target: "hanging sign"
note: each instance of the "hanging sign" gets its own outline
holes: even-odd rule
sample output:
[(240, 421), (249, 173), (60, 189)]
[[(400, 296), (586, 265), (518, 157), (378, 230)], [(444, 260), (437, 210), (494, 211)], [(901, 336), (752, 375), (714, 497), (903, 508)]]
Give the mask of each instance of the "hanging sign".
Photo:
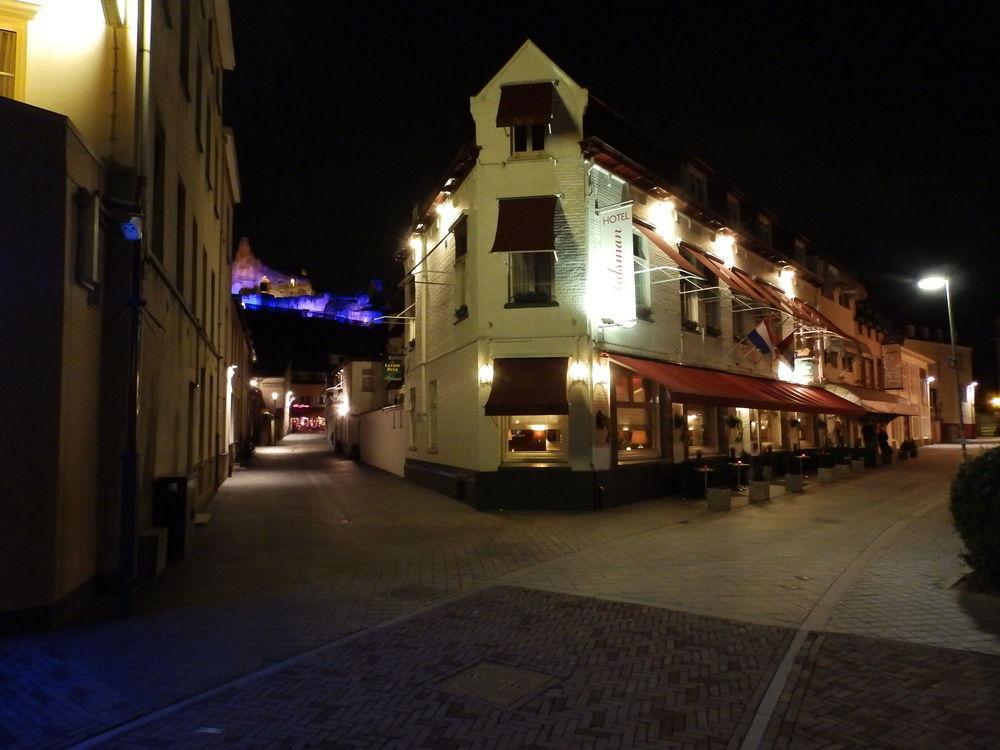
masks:
[(403, 378), (403, 362), (396, 360), (389, 360), (384, 363), (384, 381), (387, 383), (402, 382)]
[(903, 370), (901, 352), (901, 346), (898, 344), (884, 344), (882, 348), (884, 375), (884, 389), (902, 389), (904, 385), (903, 380)]
[(599, 233), (598, 254), (596, 269), (598, 281), (594, 289), (597, 317), (619, 324), (635, 321), (635, 310), (634, 263), (632, 245), (632, 203), (622, 205), (598, 210)]

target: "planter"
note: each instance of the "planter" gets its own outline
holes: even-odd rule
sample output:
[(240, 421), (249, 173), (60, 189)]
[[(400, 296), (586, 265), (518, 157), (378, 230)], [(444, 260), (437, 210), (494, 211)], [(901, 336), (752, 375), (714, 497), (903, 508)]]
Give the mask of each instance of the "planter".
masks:
[(846, 478), (850, 476), (852, 469), (852, 465), (848, 463), (844, 463), (835, 465), (834, 470), (835, 475), (838, 479), (841, 478)]
[(750, 503), (762, 503), (770, 500), (770, 490), (771, 486), (769, 480), (757, 481), (751, 480), (748, 487), (748, 495)]
[(731, 510), (732, 504), (731, 498), (732, 492), (729, 488), (714, 488), (710, 487), (706, 492), (706, 496), (709, 510), (718, 511), (726, 511)]
[(773, 477), (773, 467), (769, 465), (764, 465), (766, 466), (761, 467), (761, 472), (762, 478), (766, 481), (770, 481)]
[(821, 483), (832, 483), (836, 481), (835, 468), (823, 467), (818, 468), (818, 478)]
[(851, 459), (850, 466), (851, 472), (858, 473), (862, 472), (866, 469), (866, 464), (864, 459)]
[(800, 493), (804, 491), (804, 479), (802, 474), (787, 474), (785, 477), (785, 488), (787, 492), (793, 492)]

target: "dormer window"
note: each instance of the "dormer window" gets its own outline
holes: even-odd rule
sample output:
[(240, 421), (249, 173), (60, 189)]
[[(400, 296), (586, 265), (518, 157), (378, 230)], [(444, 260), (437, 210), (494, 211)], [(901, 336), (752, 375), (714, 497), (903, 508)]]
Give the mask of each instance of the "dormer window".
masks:
[(729, 220), (732, 226), (737, 227), (741, 224), (740, 208), (740, 201), (738, 197), (734, 195), (729, 195), (727, 198), (727, 203)]
[(692, 200), (698, 205), (703, 207), (707, 205), (707, 179), (705, 175), (696, 169), (692, 168), (688, 170), (688, 193)]
[(510, 153), (540, 152), (544, 150), (546, 137), (553, 117), (553, 108), (555, 96), (554, 85), (550, 80), (546, 82), (507, 85), (502, 87), (496, 121), (497, 127), (508, 128), (510, 136)]
[(768, 247), (772, 247), (772, 227), (771, 222), (767, 217), (760, 215), (757, 219), (757, 231), (759, 239)]

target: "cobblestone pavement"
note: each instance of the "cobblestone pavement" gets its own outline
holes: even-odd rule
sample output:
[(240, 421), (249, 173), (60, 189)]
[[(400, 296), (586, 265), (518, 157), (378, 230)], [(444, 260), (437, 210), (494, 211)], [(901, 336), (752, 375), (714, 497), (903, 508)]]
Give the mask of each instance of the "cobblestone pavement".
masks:
[[(194, 555), (141, 589), (139, 616), (125, 622), (97, 618), (84, 625), (0, 643), (0, 746), (61, 746), (337, 639), (496, 583), (551, 591), (564, 614), (574, 607), (612, 619), (646, 609), (598, 609), (612, 599), (674, 610), (658, 614), (689, 629), (701, 622), (708, 643), (719, 616), (734, 619), (728, 626), (786, 636), (799, 625), (880, 534), (914, 513), (912, 522), (853, 579), (829, 621), (832, 629), (990, 652), (996, 646), (997, 601), (953, 592), (946, 587), (962, 570), (942, 502), (958, 456), (956, 448), (924, 449), (919, 460), (827, 486), (811, 485), (807, 493), (720, 514), (709, 513), (702, 503), (659, 500), (593, 514), (481, 513), (386, 474), (334, 457), (323, 443), (299, 439), (259, 451), (254, 468), (238, 472), (211, 503), (211, 524), (199, 530)], [(262, 719), (282, 714), (280, 693), (270, 693), (265, 703), (247, 703), (258, 731), (195, 732), (182, 740), (268, 746)], [(761, 668), (738, 700), (749, 701), (727, 735), (741, 734), (776, 665), (774, 651), (757, 653)], [(259, 695), (284, 672), (280, 669), (232, 688), (226, 699), (240, 702), (242, 691)], [(464, 616), (481, 621), (483, 653), (497, 653), (489, 638), (511, 631), (491, 627), (486, 608)], [(440, 612), (451, 629), (470, 599), (417, 616), (420, 623), (433, 623)], [(342, 643), (287, 668), (301, 675), (350, 646)], [(463, 727), (501, 726), (510, 714), (491, 709), (484, 717), (453, 720)], [(413, 698), (387, 689), (382, 698), (354, 687), (358, 693), (402, 707)], [(364, 634), (389, 649), (392, 632), (406, 623)], [(465, 729), (453, 729), (434, 746), (459, 746)], [(690, 746), (714, 744), (712, 732), (694, 733)], [(913, 631), (914, 617), (901, 614), (904, 605), (924, 619), (926, 627)], [(874, 594), (880, 590), (899, 606), (879, 607)], [(284, 707), (308, 726), (316, 722), (288, 704)], [(560, 597), (557, 592), (584, 594), (600, 600)], [(779, 703), (772, 726), (791, 704)], [(597, 659), (611, 652), (591, 642)], [(385, 721), (407, 724), (387, 710)], [(344, 736), (342, 746), (367, 745)], [(592, 746), (613, 740), (597, 733)], [(307, 679), (294, 701), (310, 692)], [(879, 570), (906, 572), (879, 578)], [(633, 745), (649, 738), (633, 734)], [(301, 738), (320, 736), (304, 729)]]

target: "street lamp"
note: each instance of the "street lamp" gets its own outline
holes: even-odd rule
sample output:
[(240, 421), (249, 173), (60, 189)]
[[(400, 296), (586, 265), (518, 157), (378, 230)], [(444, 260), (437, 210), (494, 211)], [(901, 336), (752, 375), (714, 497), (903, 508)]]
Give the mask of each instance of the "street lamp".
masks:
[(967, 459), (967, 453), (962, 404), (961, 384), (960, 379), (956, 346), (956, 340), (950, 297), (949, 278), (941, 276), (928, 276), (919, 280), (916, 286), (925, 291), (937, 291), (944, 287), (948, 314), (951, 351), (950, 364), (954, 371), (955, 377), (960, 436), (963, 461)]

